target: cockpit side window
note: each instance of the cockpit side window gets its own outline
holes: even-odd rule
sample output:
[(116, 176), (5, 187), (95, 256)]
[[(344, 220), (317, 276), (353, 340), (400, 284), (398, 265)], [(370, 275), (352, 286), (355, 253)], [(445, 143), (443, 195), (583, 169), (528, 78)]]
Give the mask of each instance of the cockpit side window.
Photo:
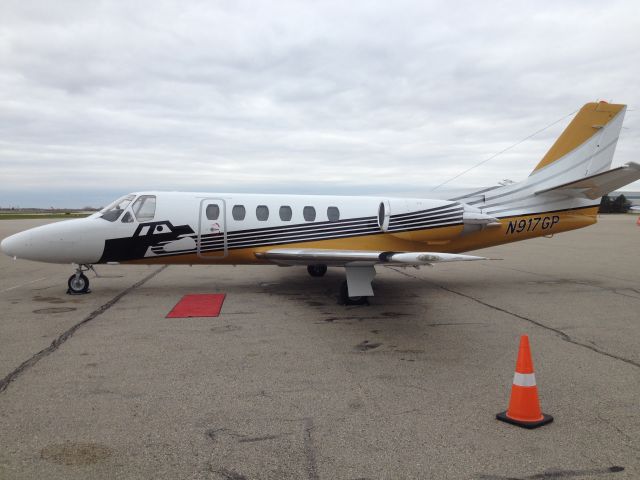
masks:
[(140, 222), (151, 221), (154, 219), (156, 207), (156, 197), (152, 195), (142, 195), (134, 202), (133, 207), (133, 212), (136, 218)]
[(99, 217), (111, 222), (115, 222), (130, 203), (134, 199), (135, 195), (130, 194), (123, 197), (117, 200), (103, 209), (100, 213), (102, 214)]

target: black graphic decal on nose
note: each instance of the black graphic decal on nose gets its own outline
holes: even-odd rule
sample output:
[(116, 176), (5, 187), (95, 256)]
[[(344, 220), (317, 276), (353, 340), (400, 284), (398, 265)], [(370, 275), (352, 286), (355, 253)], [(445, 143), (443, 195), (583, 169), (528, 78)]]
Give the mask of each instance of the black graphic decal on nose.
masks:
[(140, 259), (144, 258), (150, 247), (160, 246), (187, 236), (195, 234), (194, 230), (188, 225), (174, 226), (168, 221), (158, 221), (154, 222), (141, 223), (136, 229), (132, 237), (119, 238), (106, 240), (104, 251), (99, 263), (113, 262), (117, 262)]

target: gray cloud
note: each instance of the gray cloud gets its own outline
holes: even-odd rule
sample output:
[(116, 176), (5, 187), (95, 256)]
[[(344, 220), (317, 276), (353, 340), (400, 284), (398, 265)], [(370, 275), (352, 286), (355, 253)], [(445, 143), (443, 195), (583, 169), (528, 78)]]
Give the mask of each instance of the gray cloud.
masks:
[[(640, 104), (636, 83), (640, 73), (639, 8), (637, 2), (457, 2), (453, 7), (446, 2), (224, 2), (50, 2), (6, 1), (0, 8), (0, 206), (14, 201), (80, 205), (104, 203), (103, 198), (131, 190), (150, 189), (338, 193), (396, 193), (429, 196), (429, 189), (591, 101), (603, 99), (630, 104), (631, 110)], [(567, 123), (568, 119), (452, 183), (464, 187), (492, 184), (504, 178), (520, 179), (527, 175)], [(637, 110), (629, 111), (614, 162), (638, 161), (640, 119)]]

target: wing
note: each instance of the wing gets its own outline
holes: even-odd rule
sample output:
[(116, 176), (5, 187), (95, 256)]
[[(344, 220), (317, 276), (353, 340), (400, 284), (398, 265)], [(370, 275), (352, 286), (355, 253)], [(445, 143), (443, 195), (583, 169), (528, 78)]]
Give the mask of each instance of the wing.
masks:
[(434, 252), (394, 252), (322, 249), (303, 249), (274, 249), (256, 253), (257, 258), (267, 260), (280, 265), (299, 265), (322, 264), (330, 266), (343, 266), (347, 267), (366, 266), (372, 266), (378, 264), (403, 266), (414, 265), (429, 265), (434, 263), (460, 261), (485, 260), (485, 257)]

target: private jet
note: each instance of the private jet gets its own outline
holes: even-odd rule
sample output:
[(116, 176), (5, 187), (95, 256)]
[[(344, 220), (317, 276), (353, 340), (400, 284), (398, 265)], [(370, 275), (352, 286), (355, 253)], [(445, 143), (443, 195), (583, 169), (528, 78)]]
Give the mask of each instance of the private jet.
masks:
[(3, 252), (13, 258), (74, 265), (75, 271), (68, 280), (68, 294), (89, 293), (89, 280), (85, 274), (97, 264), (266, 264), (305, 266), (312, 277), (322, 277), (329, 267), (344, 267), (346, 276), (340, 291), (340, 302), (346, 304), (362, 304), (373, 295), (372, 282), (378, 265), (405, 267), (427, 265), (442, 262), (482, 260), (483, 257), (462, 254), (471, 250), (579, 229), (596, 223), (600, 197), (640, 178), (640, 165), (634, 162), (611, 170), (613, 156), (627, 106), (600, 101), (584, 105), (527, 178), (518, 182), (486, 188), (448, 199), (291, 195), (272, 195), (147, 191), (128, 194), (87, 218), (64, 221), (33, 228), (5, 238), (0, 245)]

